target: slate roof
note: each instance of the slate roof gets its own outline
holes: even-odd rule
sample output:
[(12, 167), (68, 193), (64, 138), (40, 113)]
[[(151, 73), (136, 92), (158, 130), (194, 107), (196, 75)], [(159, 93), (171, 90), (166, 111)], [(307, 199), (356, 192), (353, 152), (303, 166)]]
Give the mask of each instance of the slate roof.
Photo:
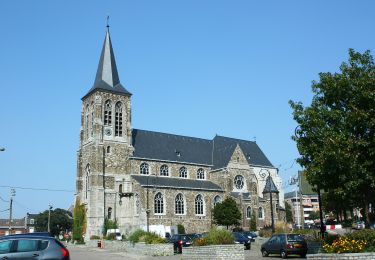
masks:
[(158, 177), (150, 175), (131, 175), (133, 179), (139, 183), (142, 187), (159, 188), (185, 189), (194, 190), (213, 191), (224, 192), (224, 190), (218, 185), (210, 181), (206, 180), (197, 180), (180, 178), (162, 177)]
[(265, 193), (270, 193), (268, 192), (275, 193), (279, 193), (278, 189), (277, 188), (272, 179), (272, 177), (268, 176), (266, 180), (266, 183), (263, 191), (263, 195)]
[(255, 142), (225, 137), (221, 136), (217, 136), (212, 140), (177, 135), (136, 129), (132, 130), (132, 142), (134, 149), (133, 157), (155, 160), (159, 160), (197, 164), (210, 166), (215, 169), (226, 167), (238, 143), (247, 158), (247, 161), (252, 165), (271, 167), (273, 166)]
[(114, 54), (113, 50), (110, 35), (108, 30), (106, 34), (101, 54), (98, 67), (94, 84), (87, 94), (81, 99), (83, 99), (91, 93), (97, 90), (100, 90), (113, 93), (125, 95), (130, 95), (132, 94), (122, 86), (120, 82), (118, 73)]

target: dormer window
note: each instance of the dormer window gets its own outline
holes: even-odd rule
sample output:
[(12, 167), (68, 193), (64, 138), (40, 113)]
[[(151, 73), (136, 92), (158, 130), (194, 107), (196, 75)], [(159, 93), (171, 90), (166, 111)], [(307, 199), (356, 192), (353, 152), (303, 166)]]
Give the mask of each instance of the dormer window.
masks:
[(201, 168), (199, 168), (197, 172), (197, 179), (205, 179), (205, 177), (204, 170)]
[(175, 150), (176, 156), (181, 157), (181, 152), (176, 150), (176, 152)]

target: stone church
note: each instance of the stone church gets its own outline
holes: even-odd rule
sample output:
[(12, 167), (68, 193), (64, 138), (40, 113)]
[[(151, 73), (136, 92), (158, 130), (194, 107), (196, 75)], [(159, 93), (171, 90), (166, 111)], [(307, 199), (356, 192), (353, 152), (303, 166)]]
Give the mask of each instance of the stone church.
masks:
[(284, 220), (284, 193), (282, 187), (282, 180), (278, 172), (255, 142), (216, 135), (212, 140), (151, 131), (132, 128), (131, 94), (120, 82), (110, 36), (107, 29), (94, 84), (82, 98), (80, 142), (77, 158), (76, 198), (85, 205), (87, 222), (86, 238), (102, 234), (104, 219), (116, 220), (122, 233), (128, 233), (139, 228), (145, 229), (152, 225), (174, 226), (178, 224), (183, 224), (187, 232), (204, 232), (214, 226), (212, 211), (215, 205), (230, 196), (235, 199), (242, 213), (241, 227), (249, 228), (251, 215), (255, 214), (258, 228), (271, 224), (271, 211), (270, 194), (272, 194), (272, 207), (274, 220)]

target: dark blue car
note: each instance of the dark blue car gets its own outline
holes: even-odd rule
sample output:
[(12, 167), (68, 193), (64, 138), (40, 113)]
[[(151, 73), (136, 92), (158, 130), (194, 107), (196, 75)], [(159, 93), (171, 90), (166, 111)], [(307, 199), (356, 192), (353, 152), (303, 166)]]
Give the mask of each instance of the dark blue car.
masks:
[(238, 232), (233, 232), (234, 240), (235, 243), (238, 244), (243, 244), (245, 249), (249, 249), (248, 250), (251, 248), (251, 240), (247, 237), (245, 237), (242, 233)]

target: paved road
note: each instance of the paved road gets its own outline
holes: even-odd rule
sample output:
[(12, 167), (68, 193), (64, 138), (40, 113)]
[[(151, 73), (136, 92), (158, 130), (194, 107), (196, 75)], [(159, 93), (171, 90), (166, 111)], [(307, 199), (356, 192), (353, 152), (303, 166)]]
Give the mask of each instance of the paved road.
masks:
[[(85, 246), (67, 245), (70, 252), (71, 258), (73, 260), (122, 260), (126, 259), (133, 260), (137, 259), (146, 260), (179, 260), (183, 259), (181, 255), (158, 257), (147, 256), (132, 254), (125, 252), (113, 252), (108, 250), (96, 248), (90, 248)], [(282, 259), (277, 255), (273, 255), (269, 257), (265, 258), (262, 257), (259, 248), (261, 243), (257, 242), (252, 244), (251, 250), (245, 250), (245, 260), (267, 260)], [(297, 256), (291, 256), (287, 258), (296, 259), (302, 259)]]

